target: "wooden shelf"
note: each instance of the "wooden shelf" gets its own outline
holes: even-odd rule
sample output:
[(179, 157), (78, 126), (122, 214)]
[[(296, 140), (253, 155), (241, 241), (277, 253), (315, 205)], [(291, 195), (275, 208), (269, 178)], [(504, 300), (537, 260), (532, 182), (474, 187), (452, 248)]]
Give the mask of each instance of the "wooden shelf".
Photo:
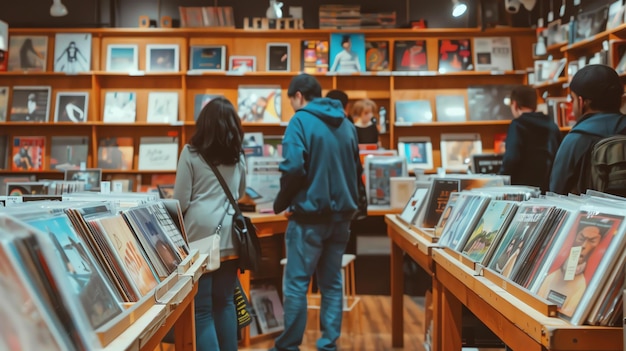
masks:
[(488, 126), (509, 125), (511, 121), (509, 120), (492, 120), (488, 121), (468, 121), (456, 123), (457, 122), (430, 122), (424, 123), (402, 124), (395, 124), (394, 127), (397, 128), (409, 128), (418, 127), (437, 128), (454, 126), (459, 127), (465, 126), (469, 127), (482, 126)]
[(564, 86), (568, 84), (570, 78), (566, 77), (560, 77), (556, 80), (552, 80), (533, 85), (536, 89), (540, 89), (559, 88), (564, 88)]

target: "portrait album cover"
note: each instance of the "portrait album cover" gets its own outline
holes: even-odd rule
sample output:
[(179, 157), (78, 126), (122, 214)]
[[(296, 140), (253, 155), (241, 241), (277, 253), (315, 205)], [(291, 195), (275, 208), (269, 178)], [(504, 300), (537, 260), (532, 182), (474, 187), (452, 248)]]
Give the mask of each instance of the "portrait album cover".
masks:
[(250, 301), (254, 310), (259, 323), (260, 330), (262, 334), (284, 330), (284, 313), (282, 303), (278, 294), (275, 288), (271, 286), (259, 288), (255, 287), (250, 290)]
[(70, 74), (91, 71), (92, 33), (57, 33), (55, 36), (54, 61), (54, 72), (64, 72)]
[(512, 90), (516, 88), (516, 85), (482, 85), (478, 86), (470, 86), (467, 88), (469, 115), (469, 121), (512, 120), (513, 116), (510, 106), (510, 98)]
[(0, 86), (0, 122), (5, 122), (7, 119), (8, 106), (9, 94), (10, 88), (7, 86)]
[(446, 39), (439, 39), (438, 66), (438, 71), (441, 73), (457, 72), (464, 71), (473, 70), (474, 66), (472, 57), (471, 40), (467, 39), (454, 40)]
[(433, 234), (434, 232), (434, 236), (439, 238), (444, 231), (451, 214), (453, 212), (459, 198), (460, 193), (456, 191), (452, 191), (448, 196), (447, 200), (443, 199), (442, 200), (445, 204), (445, 206), (441, 212), (438, 220), (434, 227)]
[(510, 37), (476, 37), (474, 40), (474, 60), (476, 68), (476, 71), (506, 71), (513, 70), (513, 65), (511, 41)]
[(329, 55), (331, 64), (329, 72), (344, 73), (353, 73), (366, 71), (365, 52), (365, 39), (364, 34), (331, 33), (330, 38), (330, 55)]
[(120, 92), (122, 91), (112, 92), (110, 91), (105, 93), (105, 97), (103, 118), (103, 122), (108, 123), (134, 123), (136, 118), (136, 92)]
[(426, 45), (426, 40), (399, 40), (394, 42), (394, 71), (428, 71), (428, 61)]
[(238, 112), (241, 122), (260, 123), (280, 123), (282, 120), (281, 115), (282, 111), (282, 99), (280, 86), (266, 86), (240, 85), (238, 89), (238, 98), (237, 100)]
[(471, 161), (470, 168), (472, 173), (479, 174), (498, 174), (502, 165), (503, 161), (503, 154), (497, 154), (473, 154), (471, 157)]
[(12, 122), (47, 122), (49, 117), (50, 108), (50, 102), (51, 86), (14, 86), (12, 94), (12, 103), (9, 120)]
[[(25, 222), (41, 231), (37, 235), (42, 245), (46, 245), (51, 240), (50, 246), (45, 246), (43, 252), (45, 258), (53, 268), (51, 271), (58, 287), (63, 287), (70, 297), (73, 297), (72, 302), (77, 303), (85, 317), (85, 321), (93, 331), (124, 312), (123, 311), (118, 296), (109, 284), (107, 279), (85, 243), (75, 230), (68, 216), (65, 213), (45, 218), (38, 217)], [(56, 276), (61, 271), (63, 275), (63, 280)], [(77, 322), (81, 321), (74, 318), (70, 318)], [(54, 257), (49, 256), (48, 252), (52, 253)]]
[(51, 136), (50, 157), (50, 169), (57, 169), (61, 170), (68, 169), (75, 169), (86, 168), (80, 165), (87, 165), (90, 138), (86, 136)]
[(98, 168), (99, 169), (65, 169), (64, 180), (69, 181), (81, 181), (85, 183), (85, 191), (100, 191), (100, 189), (102, 178), (102, 170)]
[(428, 170), (433, 169), (432, 144), (430, 138), (431, 137), (424, 136), (426, 137), (400, 137), (398, 141), (398, 152), (400, 156), (406, 159), (407, 164), (407, 168), (410, 172), (416, 169)]
[(270, 71), (289, 72), (291, 69), (290, 43), (267, 43), (266, 71)]
[(229, 56), (229, 71), (239, 73), (254, 72), (257, 70), (256, 63), (256, 56)]
[(450, 134), (442, 134), (440, 144), (442, 167), (447, 170), (452, 171), (467, 171), (470, 164), (472, 155), (482, 153), (482, 144), (479, 133), (452, 133)]
[(42, 72), (46, 71), (48, 40), (48, 36), (37, 36), (15, 35), (11, 35), (9, 45), (8, 71), (31, 71)]
[(178, 120), (179, 104), (179, 92), (149, 92), (148, 99), (147, 122), (150, 123), (173, 123)]
[(364, 172), (365, 176), (365, 182), (368, 201), (368, 206), (372, 208), (390, 208), (391, 202), (391, 177), (406, 177), (408, 173), (405, 159), (398, 156), (378, 156), (370, 155), (365, 158)]
[(517, 210), (518, 205), (516, 201), (496, 200), (492, 200), (488, 205), (465, 243), (459, 248), (461, 252), (473, 261), (483, 264), (483, 262), (488, 261), (489, 255), (495, 248), (502, 232), (506, 229), (509, 223)]
[(58, 92), (56, 96), (56, 109), (54, 117), (54, 122), (84, 123), (88, 120), (89, 100), (89, 92)]
[(178, 72), (180, 68), (179, 59), (179, 46), (175, 44), (148, 44), (146, 47), (146, 72)]
[(104, 169), (125, 170), (129, 170), (133, 169), (134, 145), (133, 137), (111, 137), (109, 138), (100, 138), (98, 144), (98, 160), (97, 167)]
[(382, 41), (366, 40), (365, 45), (365, 49), (366, 71), (390, 71), (389, 52), (389, 41)]
[(420, 211), (425, 201), (428, 190), (428, 188), (416, 187), (411, 197), (403, 209), (401, 213), (397, 215), (399, 219), (409, 226), (414, 224), (414, 220)]
[(327, 73), (329, 69), (329, 42), (325, 40), (303, 40), (301, 43), (301, 69), (303, 73), (311, 74), (322, 73)]
[(436, 111), (436, 122), (465, 122), (467, 117), (465, 99), (465, 95), (437, 95), (435, 99)]
[(410, 125), (414, 123), (429, 123), (433, 121), (433, 115), (430, 100), (399, 100), (395, 102), (396, 117), (395, 120), (395, 125)]
[(110, 44), (107, 46), (106, 69), (107, 72), (132, 72), (137, 71), (139, 67), (138, 62), (138, 45), (122, 44)]
[(196, 45), (190, 47), (190, 70), (195, 71), (226, 71), (226, 46), (222, 45), (208, 46), (194, 46)]
[(11, 151), (12, 159), (11, 171), (29, 171), (44, 170), (44, 163), (46, 142), (46, 138), (42, 136), (13, 136), (12, 153)]
[(218, 97), (224, 97), (223, 95), (217, 94), (195, 94), (194, 97), (194, 121), (197, 121), (199, 115), (203, 108), (212, 100)]
[(442, 177), (433, 179), (429, 189), (428, 196), (423, 217), (422, 222), (419, 226), (425, 228), (434, 228), (439, 221), (443, 213), (447, 203), (452, 193), (460, 191), (460, 179), (450, 179)]
[(164, 136), (162, 137), (141, 137), (139, 147), (137, 170), (176, 170), (178, 157), (178, 137), (173, 137)]

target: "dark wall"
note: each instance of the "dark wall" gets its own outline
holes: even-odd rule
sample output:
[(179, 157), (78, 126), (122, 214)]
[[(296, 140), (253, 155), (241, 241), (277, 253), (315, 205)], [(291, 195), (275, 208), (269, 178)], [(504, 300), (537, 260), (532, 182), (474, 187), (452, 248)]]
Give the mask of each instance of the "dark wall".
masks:
[[(213, 5), (234, 7), (237, 27), (242, 27), (244, 17), (264, 17), (269, 1), (265, 0), (124, 0), (63, 0), (70, 14), (61, 18), (55, 18), (48, 15), (52, 0), (0, 0), (0, 19), (6, 21), (13, 27), (137, 27), (139, 15), (146, 15), (155, 20), (161, 15), (168, 15), (178, 19), (178, 6), (209, 6)], [(470, 10), (467, 15), (457, 19), (451, 18), (452, 0), (285, 0), (284, 14), (288, 14), (288, 6), (302, 6), (306, 28), (318, 28), (318, 11), (321, 4), (335, 3), (348, 4), (360, 4), (363, 12), (373, 12), (396, 11), (398, 18), (398, 26), (405, 25), (409, 19), (425, 19), (430, 28), (449, 28), (476, 27), (476, 5), (479, 0), (467, 0), (470, 4)]]

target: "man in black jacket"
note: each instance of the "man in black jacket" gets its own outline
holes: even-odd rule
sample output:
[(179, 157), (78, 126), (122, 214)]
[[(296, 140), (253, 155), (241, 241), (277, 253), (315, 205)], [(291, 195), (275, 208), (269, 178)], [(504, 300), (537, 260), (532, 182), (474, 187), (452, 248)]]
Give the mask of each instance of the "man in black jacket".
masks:
[(533, 88), (526, 85), (514, 88), (510, 96), (510, 106), (512, 113), (515, 118), (511, 123), (508, 130), (505, 143), (506, 148), (500, 173), (511, 177), (511, 184), (518, 185), (527, 185), (539, 187), (544, 192), (548, 189), (551, 169), (553, 161), (561, 140), (561, 134), (559, 128), (550, 117), (540, 112), (536, 112), (537, 102), (537, 91)]
[(584, 193), (588, 188), (590, 172), (590, 150), (598, 140), (622, 132), (626, 130), (626, 120), (620, 112), (621, 101), (624, 91), (619, 76), (613, 68), (603, 65), (587, 65), (578, 71), (569, 85), (573, 108), (577, 122), (563, 140), (556, 155), (550, 179), (550, 191), (561, 194), (571, 193), (576, 194)]

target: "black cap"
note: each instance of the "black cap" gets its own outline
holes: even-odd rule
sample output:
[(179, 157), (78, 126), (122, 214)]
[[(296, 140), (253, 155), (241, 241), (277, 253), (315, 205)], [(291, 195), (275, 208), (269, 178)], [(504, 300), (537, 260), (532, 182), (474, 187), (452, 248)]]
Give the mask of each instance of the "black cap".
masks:
[(594, 101), (620, 99), (624, 92), (620, 77), (614, 69), (608, 66), (599, 64), (595, 64), (585, 66), (576, 73), (569, 85), (570, 90), (580, 97)]
[(313, 98), (317, 98), (321, 97), (321, 91), (322, 91), (320, 83), (318, 82), (316, 78), (308, 74), (303, 73), (296, 76), (291, 80), (287, 93), (288, 96), (291, 97), (295, 96), (296, 92), (300, 92), (304, 97), (307, 101), (311, 101)]

